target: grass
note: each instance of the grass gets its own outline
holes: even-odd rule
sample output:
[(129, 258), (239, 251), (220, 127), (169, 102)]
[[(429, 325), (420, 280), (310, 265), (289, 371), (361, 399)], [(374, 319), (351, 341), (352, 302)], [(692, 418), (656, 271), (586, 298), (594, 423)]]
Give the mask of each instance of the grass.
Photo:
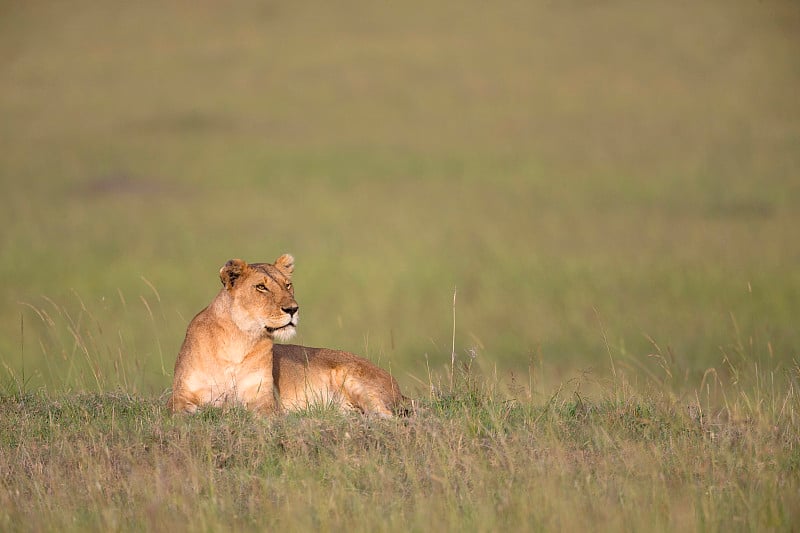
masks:
[[(0, 529), (70, 529), (255, 528), (468, 529), (790, 529), (797, 520), (796, 393), (800, 305), (800, 213), (800, 138), (798, 6), (789, 0), (681, 2), (500, 2), (366, 4), (355, 2), (285, 4), (244, 1), (233, 10), (212, 3), (138, 2), (123, 6), (42, 1), (0, 6), (0, 373), (3, 377)], [(227, 259), (271, 260), (287, 250), (296, 256), (301, 343), (351, 350), (393, 370), (405, 392), (421, 400), (420, 412), (406, 421), (386, 423), (319, 411), (261, 421), (236, 410), (175, 421), (161, 411), (173, 363), (188, 322), (218, 291), (217, 270)], [(450, 386), (451, 354), (457, 367), (471, 366)]]
[(747, 372), (749, 379), (770, 384), (763, 389), (713, 381), (729, 394), (724, 409), (713, 409), (704, 389), (694, 398), (680, 398), (652, 384), (639, 391), (621, 374), (593, 398), (578, 391), (573, 384), (549, 392), (547, 402), (499, 394), (496, 382), (467, 370), (459, 372), (455, 386), (420, 399), (411, 417), (384, 421), (322, 409), (262, 419), (240, 409), (207, 409), (196, 417), (168, 417), (160, 399), (105, 392), (50, 397), (44, 394), (5, 393), (0, 401), (3, 442), (0, 522), (5, 530), (40, 530), (59, 523), (69, 530), (127, 530), (177, 528), (183, 530), (335, 529), (345, 527), (359, 531), (495, 529), (693, 530), (790, 530), (798, 518), (800, 469), (797, 384), (800, 374), (797, 367), (776, 377)]

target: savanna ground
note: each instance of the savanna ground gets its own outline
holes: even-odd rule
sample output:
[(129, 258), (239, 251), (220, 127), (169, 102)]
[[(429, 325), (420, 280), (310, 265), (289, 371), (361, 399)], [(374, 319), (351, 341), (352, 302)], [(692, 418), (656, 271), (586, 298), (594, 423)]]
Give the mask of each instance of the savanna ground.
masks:
[[(800, 5), (789, 0), (709, 2), (293, 3), (5, 3), (0, 8), (0, 355), (0, 530), (261, 530), (278, 527), (290, 530), (791, 530), (800, 520), (800, 401), (798, 397), (800, 289)], [(210, 410), (191, 418), (170, 418), (162, 407), (186, 324), (218, 291), (217, 269), (228, 259), (271, 260), (287, 250), (296, 256), (301, 343), (354, 350), (391, 370), (417, 405), (408, 419), (382, 421), (325, 410), (261, 419), (240, 410)]]

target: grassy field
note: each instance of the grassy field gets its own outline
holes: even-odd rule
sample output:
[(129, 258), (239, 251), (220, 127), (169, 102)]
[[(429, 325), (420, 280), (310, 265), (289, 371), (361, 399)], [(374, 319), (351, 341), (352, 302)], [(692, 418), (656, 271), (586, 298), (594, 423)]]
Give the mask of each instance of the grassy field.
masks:
[[(0, 524), (3, 529), (70, 529), (262, 528), (387, 530), (443, 528), (480, 530), (527, 529), (789, 529), (798, 518), (797, 380), (800, 339), (800, 99), (800, 6), (790, 0), (679, 2), (305, 3), (138, 2), (122, 5), (45, 1), (0, 5), (0, 397)], [(300, 343), (353, 350), (392, 370), (406, 393), (421, 400), (418, 415), (400, 422), (380, 422), (319, 412), (260, 421), (234, 410), (179, 421), (166, 417), (161, 408), (187, 322), (217, 293), (219, 267), (232, 256), (262, 262), (289, 251), (298, 259), (295, 283), (301, 308)], [(450, 386), (451, 350), (471, 372)]]
[(269, 419), (255, 417), (242, 410), (207, 410), (192, 418), (169, 417), (158, 399), (115, 394), (82, 393), (54, 399), (39, 395), (8, 395), (0, 398), (1, 451), (0, 525), (4, 531), (53, 529), (83, 531), (149, 530), (418, 531), (687, 530), (791, 530), (800, 519), (800, 424), (796, 369), (789, 389), (763, 375), (761, 387), (727, 387), (731, 395), (722, 411), (709, 408), (705, 397), (679, 400), (654, 387), (640, 395), (617, 377), (597, 400), (558, 390), (545, 403), (496, 395), (491, 383), (461, 371), (456, 386), (421, 399), (414, 414), (407, 419), (377, 420), (355, 415), (347, 417), (321, 409)]

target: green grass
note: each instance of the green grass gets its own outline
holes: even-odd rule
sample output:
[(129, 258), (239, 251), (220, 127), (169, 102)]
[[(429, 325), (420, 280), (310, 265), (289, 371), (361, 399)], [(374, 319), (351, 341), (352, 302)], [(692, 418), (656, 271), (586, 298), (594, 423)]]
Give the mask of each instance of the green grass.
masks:
[(638, 391), (621, 375), (592, 399), (572, 387), (549, 391), (546, 402), (498, 394), (496, 382), (466, 371), (458, 374), (455, 386), (418, 399), (412, 417), (389, 420), (345, 416), (324, 408), (267, 419), (240, 409), (208, 409), (193, 417), (169, 417), (158, 399), (115, 393), (58, 396), (6, 393), (0, 400), (2, 431), (0, 522), (5, 530), (41, 530), (58, 523), (68, 530), (128, 530), (176, 528), (183, 530), (352, 529), (357, 531), (498, 530), (620, 530), (790, 530), (799, 518), (800, 469), (797, 384), (800, 374), (797, 367), (779, 376), (746, 372), (753, 380), (775, 379), (764, 389), (717, 382), (731, 394), (722, 410), (709, 407), (709, 397), (679, 398), (662, 388), (650, 386)]
[[(573, 2), (237, 3), (236, 9), (211, 3), (139, 2), (114, 6), (81, 1), (7, 4), (0, 9), (0, 374), (6, 387), (3, 403), (1, 529), (93, 528), (258, 527), (395, 529), (466, 526), (472, 530), (604, 528), (789, 529), (797, 513), (796, 391), (800, 305), (800, 129), (799, 9), (795, 1), (717, 1), (694, 5), (671, 2)], [(217, 269), (230, 258), (269, 261), (287, 250), (296, 256), (301, 343), (351, 350), (393, 370), (405, 392), (421, 400), (426, 408), (409, 421), (381, 423), (320, 412), (261, 421), (235, 411), (173, 421), (160, 411), (186, 324), (218, 291)], [(475, 381), (450, 389), (449, 366), (454, 347), (458, 366), (471, 365)]]

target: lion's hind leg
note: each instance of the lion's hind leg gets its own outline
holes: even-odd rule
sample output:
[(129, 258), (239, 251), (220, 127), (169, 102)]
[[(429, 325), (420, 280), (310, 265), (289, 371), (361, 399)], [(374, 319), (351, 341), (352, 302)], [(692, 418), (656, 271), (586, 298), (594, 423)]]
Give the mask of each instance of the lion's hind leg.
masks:
[(344, 397), (345, 403), (366, 414), (374, 414), (384, 418), (391, 418), (398, 410), (403, 397), (395, 380), (388, 374), (370, 378), (346, 368), (341, 368), (336, 370), (340, 393)]

